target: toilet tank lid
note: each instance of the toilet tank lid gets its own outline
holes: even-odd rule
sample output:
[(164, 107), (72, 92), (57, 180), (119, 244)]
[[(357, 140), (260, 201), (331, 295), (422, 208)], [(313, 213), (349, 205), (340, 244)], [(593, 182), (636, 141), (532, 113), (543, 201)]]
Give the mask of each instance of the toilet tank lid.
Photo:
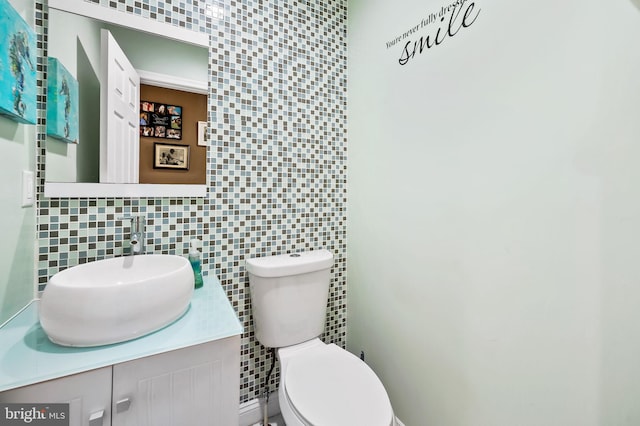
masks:
[(296, 275), (323, 270), (331, 267), (333, 263), (333, 257), (332, 253), (325, 249), (281, 255), (252, 258), (246, 260), (246, 267), (248, 272), (256, 276), (269, 278)]

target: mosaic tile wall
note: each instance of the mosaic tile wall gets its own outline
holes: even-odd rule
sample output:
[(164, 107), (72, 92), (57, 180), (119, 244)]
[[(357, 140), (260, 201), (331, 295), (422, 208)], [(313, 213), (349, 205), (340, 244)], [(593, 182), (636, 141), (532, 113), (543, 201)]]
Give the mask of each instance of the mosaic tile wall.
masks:
[(250, 398), (258, 396), (266, 364), (265, 351), (253, 337), (247, 276), (241, 263), (246, 258), (326, 247), (336, 255), (325, 338), (344, 347), (346, 335), (346, 1), (231, 1), (232, 15), (214, 34), (211, 63), (213, 77), (212, 108), (213, 145), (219, 147), (211, 159), (212, 177), (211, 198), (216, 229), (212, 229), (211, 251), (219, 278), (229, 292), (247, 330), (242, 349), (243, 374), (241, 384), (244, 396)]
[[(210, 97), (211, 145), (208, 155), (209, 194), (207, 199), (173, 198), (43, 199), (45, 149), (44, 114), (41, 110), (38, 128), (38, 235), (39, 245), (38, 272), (40, 291), (53, 273), (75, 264), (122, 254), (129, 226), (117, 219), (123, 215), (144, 214), (147, 222), (146, 247), (149, 252), (187, 254), (189, 240), (195, 236), (203, 240), (203, 271), (218, 276), (245, 328), (241, 351), (241, 403), (260, 396), (270, 361), (267, 351), (254, 338), (248, 279), (244, 267), (245, 258), (320, 248), (331, 249), (335, 257), (324, 339), (345, 347), (346, 337), (346, 0), (320, 1), (228, 1), (217, 3), (224, 12), (224, 20), (212, 19), (205, 31), (212, 34), (210, 62), (211, 93)], [(85, 0), (99, 5), (201, 31), (201, 18), (194, 19), (195, 11), (202, 12), (204, 1), (104, 0)], [(39, 54), (46, 55), (47, 0), (36, 0)], [(277, 389), (278, 369), (271, 381), (271, 390)], [(47, 70), (40, 60), (39, 71), (43, 79)], [(41, 92), (39, 100), (42, 109), (45, 104), (45, 95)]]

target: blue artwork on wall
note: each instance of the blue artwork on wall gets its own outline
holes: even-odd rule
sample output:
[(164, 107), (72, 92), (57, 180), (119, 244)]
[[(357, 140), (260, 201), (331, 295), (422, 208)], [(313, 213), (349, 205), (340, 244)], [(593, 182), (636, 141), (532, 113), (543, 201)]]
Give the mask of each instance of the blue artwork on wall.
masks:
[(49, 56), (48, 61), (47, 84), (47, 135), (57, 138), (70, 143), (78, 143), (79, 127), (79, 95), (78, 82), (64, 66), (55, 58)]
[(36, 98), (36, 36), (33, 30), (12, 7), (8, 0), (0, 0), (0, 114), (7, 116), (16, 121), (23, 123), (36, 124), (36, 111), (37, 107)]

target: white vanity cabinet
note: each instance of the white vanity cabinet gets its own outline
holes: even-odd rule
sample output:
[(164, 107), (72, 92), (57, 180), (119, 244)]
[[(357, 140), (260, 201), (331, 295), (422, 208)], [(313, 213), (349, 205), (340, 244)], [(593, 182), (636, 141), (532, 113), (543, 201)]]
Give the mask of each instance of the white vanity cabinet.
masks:
[(70, 403), (70, 426), (222, 426), (237, 425), (239, 420), (240, 336), (232, 336), (227, 338), (155, 355), (19, 388), (0, 393), (0, 402), (45, 403)]
[(113, 374), (112, 426), (198, 426), (202, 425), (219, 426), (239, 425), (240, 351), (240, 339), (238, 335), (214, 342), (203, 344), (150, 357), (114, 365)]
[(0, 403), (69, 403), (69, 426), (105, 426), (111, 424), (110, 416), (112, 396), (111, 392), (112, 376), (112, 367), (104, 367), (99, 369), (23, 387), (0, 393)]

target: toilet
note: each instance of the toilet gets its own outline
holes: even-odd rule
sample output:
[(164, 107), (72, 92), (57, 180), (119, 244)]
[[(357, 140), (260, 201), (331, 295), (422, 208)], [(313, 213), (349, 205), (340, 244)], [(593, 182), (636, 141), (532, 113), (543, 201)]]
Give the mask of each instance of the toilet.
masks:
[(371, 368), (357, 357), (334, 344), (326, 344), (319, 339), (324, 327), (333, 255), (325, 249), (299, 253), (246, 259), (246, 267), (249, 274), (250, 288), (256, 338), (264, 346), (277, 349), (277, 356), (280, 362), (280, 385), (278, 391), (281, 414), (287, 426), (395, 426), (395, 419), (389, 398), (383, 385)]

